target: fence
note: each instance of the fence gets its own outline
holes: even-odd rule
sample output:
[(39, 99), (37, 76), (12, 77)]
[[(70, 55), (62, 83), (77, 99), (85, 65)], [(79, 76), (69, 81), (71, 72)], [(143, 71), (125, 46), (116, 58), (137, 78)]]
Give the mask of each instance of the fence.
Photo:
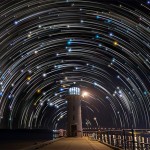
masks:
[(111, 130), (103, 131), (97, 130), (99, 131), (83, 131), (83, 136), (87, 136), (92, 139), (97, 140), (105, 144), (107, 144), (113, 146), (113, 147), (122, 149), (127, 150), (150, 150), (150, 131), (149, 131), (146, 129), (126, 129), (122, 130)]

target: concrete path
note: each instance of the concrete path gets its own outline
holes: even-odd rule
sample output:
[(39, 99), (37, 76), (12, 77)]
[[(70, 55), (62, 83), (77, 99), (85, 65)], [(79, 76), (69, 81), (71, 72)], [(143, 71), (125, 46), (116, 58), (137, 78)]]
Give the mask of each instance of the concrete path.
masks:
[(63, 139), (58, 141), (50, 144), (46, 146), (39, 148), (39, 150), (112, 150), (112, 149), (102, 144), (97, 141), (93, 141), (89, 140), (86, 138), (65, 138)]

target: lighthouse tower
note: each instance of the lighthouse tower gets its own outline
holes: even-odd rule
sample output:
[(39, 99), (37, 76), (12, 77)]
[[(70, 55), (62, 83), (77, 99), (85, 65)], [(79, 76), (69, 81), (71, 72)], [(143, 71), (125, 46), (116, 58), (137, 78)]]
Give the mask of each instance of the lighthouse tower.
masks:
[(81, 108), (81, 98), (80, 93), (81, 91), (79, 87), (70, 87), (69, 90), (69, 95), (67, 97), (68, 104), (67, 109), (67, 136), (70, 137), (81, 137), (82, 135), (82, 125)]

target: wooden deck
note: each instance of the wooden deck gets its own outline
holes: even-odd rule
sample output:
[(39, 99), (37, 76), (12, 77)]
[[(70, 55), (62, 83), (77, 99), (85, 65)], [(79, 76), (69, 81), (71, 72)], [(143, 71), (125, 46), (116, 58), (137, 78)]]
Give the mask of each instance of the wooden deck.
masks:
[(43, 147), (41, 147), (38, 149), (45, 150), (112, 150), (111, 148), (106, 146), (107, 145), (104, 145), (97, 141), (89, 140), (87, 139), (89, 138), (65, 138), (63, 139), (62, 139), (53, 143), (51, 143)]

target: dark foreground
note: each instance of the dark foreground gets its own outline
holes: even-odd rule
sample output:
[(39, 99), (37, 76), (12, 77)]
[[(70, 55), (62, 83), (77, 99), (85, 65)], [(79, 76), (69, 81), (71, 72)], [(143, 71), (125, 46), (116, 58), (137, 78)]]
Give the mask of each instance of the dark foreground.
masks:
[(0, 141), (0, 150), (17, 150), (25, 148), (31, 146), (36, 145), (45, 141), (43, 140), (44, 141), (40, 140), (33, 140), (29, 139), (31, 140), (13, 140), (3, 141), (5, 140)]
[(5, 129), (1, 130), (0, 131), (0, 150), (17, 150), (34, 145), (36, 145), (45, 141), (48, 141), (53, 139), (53, 133), (51, 131), (47, 130), (29, 130), (25, 129), (11, 130), (6, 130), (8, 129), (4, 130)]

